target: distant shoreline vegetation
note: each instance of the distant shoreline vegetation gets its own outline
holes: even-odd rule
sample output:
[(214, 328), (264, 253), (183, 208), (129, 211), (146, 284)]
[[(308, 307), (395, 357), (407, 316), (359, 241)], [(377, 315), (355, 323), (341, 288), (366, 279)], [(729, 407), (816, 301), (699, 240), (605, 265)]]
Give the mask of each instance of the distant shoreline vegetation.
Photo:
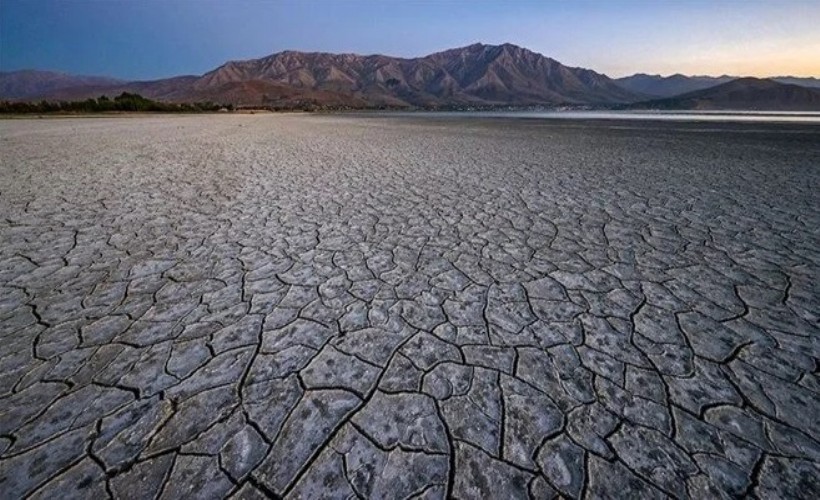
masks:
[[(192, 113), (225, 111), (274, 112), (302, 111), (307, 112), (368, 111), (440, 111), (444, 112), (465, 111), (525, 111), (566, 110), (590, 110), (599, 108), (587, 105), (557, 105), (553, 106), (537, 105), (469, 105), (461, 104), (420, 106), (382, 105), (358, 106), (323, 104), (310, 100), (282, 103), (273, 103), (253, 105), (241, 105), (213, 103), (209, 101), (192, 103), (172, 103), (155, 101), (134, 93), (124, 92), (112, 99), (104, 95), (80, 101), (56, 101), (52, 100), (30, 101), (0, 101), (0, 114), (75, 114), (112, 112), (163, 113)], [(610, 109), (611, 105), (601, 108)]]
[(175, 103), (155, 101), (134, 93), (123, 92), (119, 95), (111, 99), (105, 95), (78, 101), (60, 101), (52, 100), (30, 101), (16, 101), (0, 100), (0, 114), (87, 114), (113, 112), (142, 113), (189, 113), (245, 111), (276, 112), (300, 111), (307, 112), (371, 111), (436, 112), (537, 111), (573, 111), (619, 109), (614, 106), (569, 105), (480, 105), (450, 104), (421, 106), (381, 105), (358, 106), (322, 104), (311, 100), (301, 100), (293, 102), (250, 105), (236, 105), (232, 103), (216, 103), (209, 101), (189, 103)]
[(11, 114), (84, 113), (117, 112), (143, 112), (184, 113), (211, 112), (223, 110), (232, 111), (235, 107), (231, 104), (221, 104), (210, 102), (186, 103), (169, 103), (154, 101), (137, 94), (124, 92), (112, 99), (104, 95), (96, 99), (92, 98), (80, 101), (56, 101), (22, 102), (0, 101), (0, 113)]
[[(0, 114), (79, 114), (117, 112), (146, 113), (193, 113), (226, 111), (230, 112), (237, 111), (283, 112), (294, 111), (315, 112), (330, 111), (408, 111), (412, 110), (429, 111), (441, 110), (445, 111), (489, 109), (494, 107), (482, 106), (476, 107), (459, 105), (422, 107), (373, 105), (367, 106), (329, 105), (307, 100), (284, 103), (272, 103), (252, 105), (235, 105), (231, 103), (215, 103), (210, 101), (189, 103), (175, 103), (155, 101), (134, 93), (124, 92), (112, 99), (104, 95), (79, 101), (51, 100), (29, 101), (18, 101), (0, 100)], [(505, 105), (505, 109), (511, 108)]]

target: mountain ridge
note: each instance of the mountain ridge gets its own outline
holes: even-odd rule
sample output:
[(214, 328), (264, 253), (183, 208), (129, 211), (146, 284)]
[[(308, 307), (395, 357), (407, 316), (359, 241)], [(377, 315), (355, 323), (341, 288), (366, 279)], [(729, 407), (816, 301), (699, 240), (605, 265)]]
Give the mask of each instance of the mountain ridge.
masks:
[(820, 89), (809, 88), (787, 83), (782, 83), (769, 79), (747, 77), (736, 79), (711, 87), (668, 98), (651, 100), (631, 105), (630, 107), (640, 109), (697, 110), (746, 110), (769, 111), (820, 111)]
[(8, 72), (0, 72), (0, 97), (11, 99), (21, 99), (35, 97), (59, 90), (81, 86), (91, 86), (96, 85), (105, 86), (126, 83), (125, 80), (103, 76), (75, 75), (62, 72), (26, 69)]
[[(734, 80), (747, 77), (724, 75), (717, 76), (701, 75), (685, 75), (678, 73), (672, 75), (664, 76), (657, 74), (637, 73), (630, 76), (613, 79), (616, 83), (628, 90), (645, 94), (657, 98), (666, 98), (711, 87)], [(793, 84), (808, 88), (820, 88), (820, 79), (811, 77), (775, 76), (766, 78), (780, 83)]]
[[(286, 50), (257, 58), (228, 61), (201, 75), (186, 75), (147, 81), (124, 81), (106, 77), (80, 76), (32, 70), (0, 73), (0, 99), (23, 100), (80, 100), (127, 92), (166, 102), (193, 102), (210, 101), (249, 107), (293, 108), (309, 106), (340, 108), (399, 107), (445, 108), (449, 107), (546, 106), (619, 107), (650, 103), (666, 106), (678, 106), (664, 100), (707, 89), (737, 80), (734, 76), (688, 76), (680, 74), (665, 76), (642, 73), (616, 79), (590, 69), (567, 66), (550, 57), (510, 43), (495, 45), (475, 43), (416, 57), (397, 57), (378, 54), (361, 55), (352, 53), (308, 52)], [(813, 95), (788, 89), (767, 90), (773, 101), (765, 106), (800, 106), (793, 96), (802, 95), (813, 106)], [(775, 77), (772, 82), (787, 85), (820, 86), (820, 78)], [(734, 102), (740, 109), (764, 105), (757, 94), (750, 103)], [(700, 107), (712, 101), (696, 95)]]
[[(91, 86), (63, 87), (31, 97), (59, 99), (97, 97), (100, 92), (137, 91), (150, 98), (171, 101), (197, 98), (204, 95), (219, 98), (217, 89), (227, 86), (236, 89), (245, 81), (246, 90), (233, 96), (241, 104), (279, 104), (288, 92), (296, 100), (311, 100), (321, 104), (330, 101), (343, 105), (360, 106), (364, 103), (371, 106), (430, 107), (458, 105), (593, 105), (635, 102), (643, 97), (619, 86), (607, 76), (587, 69), (566, 66), (551, 58), (511, 44), (491, 45), (477, 43), (413, 58), (401, 58), (377, 54), (367, 55), (285, 51), (254, 59), (229, 61), (195, 78), (181, 77), (144, 82), (130, 82), (107, 86)], [(262, 92), (263, 87), (274, 92)]]
[(380, 104), (436, 105), (445, 104), (583, 104), (607, 102), (629, 102), (637, 97), (619, 87), (607, 77), (582, 68), (569, 68), (548, 57), (511, 44), (493, 45), (473, 44), (467, 46), (438, 52), (421, 57), (405, 58), (380, 55), (337, 54), (324, 52), (284, 51), (260, 58), (241, 61), (229, 61), (202, 76), (196, 87), (241, 80), (264, 79), (302, 88), (343, 92)]

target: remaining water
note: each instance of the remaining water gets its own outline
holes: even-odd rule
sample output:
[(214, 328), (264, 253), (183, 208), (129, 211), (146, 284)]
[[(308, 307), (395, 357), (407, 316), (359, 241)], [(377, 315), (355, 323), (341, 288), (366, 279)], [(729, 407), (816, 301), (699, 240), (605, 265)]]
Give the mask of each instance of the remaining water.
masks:
[(492, 117), (507, 118), (593, 120), (643, 120), (717, 122), (751, 122), (774, 123), (813, 123), (820, 124), (820, 112), (777, 112), (755, 111), (588, 111), (566, 110), (553, 110), (551, 111), (465, 111), (443, 112), (415, 112), (407, 114), (418, 115), (468, 117)]

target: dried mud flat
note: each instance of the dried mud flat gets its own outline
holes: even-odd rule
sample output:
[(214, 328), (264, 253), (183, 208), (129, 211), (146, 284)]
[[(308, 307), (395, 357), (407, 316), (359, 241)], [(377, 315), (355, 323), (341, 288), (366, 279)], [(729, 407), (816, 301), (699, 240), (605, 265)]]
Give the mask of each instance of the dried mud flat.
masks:
[(706, 497), (817, 498), (820, 493), (820, 325), (820, 132), (812, 126), (679, 124), (395, 117), (234, 115), (0, 121), (0, 497), (5, 498), (329, 497), (399, 498)]

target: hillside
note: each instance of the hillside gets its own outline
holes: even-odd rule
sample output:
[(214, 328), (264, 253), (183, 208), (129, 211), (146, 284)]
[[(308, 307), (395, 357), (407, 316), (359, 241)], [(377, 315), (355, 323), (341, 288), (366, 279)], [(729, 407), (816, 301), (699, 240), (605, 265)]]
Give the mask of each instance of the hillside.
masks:
[(497, 46), (475, 44), (470, 46), (437, 53), (421, 58), (405, 59), (379, 55), (365, 56), (350, 54), (307, 53), (287, 51), (260, 59), (228, 63), (205, 75), (193, 85), (194, 89), (208, 88), (218, 84), (256, 79), (281, 83), (297, 88), (332, 91), (349, 94), (375, 104), (428, 106), (462, 104), (490, 105), (569, 104), (593, 104), (633, 102), (638, 96), (622, 89), (606, 76), (584, 69), (567, 67), (554, 60), (520, 47), (508, 44)]
[(724, 75), (719, 77), (701, 76), (689, 76), (678, 74), (665, 77), (658, 75), (651, 75), (640, 73), (627, 77), (615, 79), (616, 83), (627, 90), (649, 96), (665, 98), (708, 88), (731, 81), (734, 77)]
[(26, 99), (46, 96), (69, 88), (101, 86), (105, 87), (125, 83), (123, 80), (96, 76), (81, 76), (49, 71), (26, 70), (7, 72), (0, 72), (0, 98), (9, 99)]
[(261, 106), (275, 108), (313, 107), (352, 108), (385, 107), (425, 107), (430, 108), (508, 106), (573, 106), (683, 109), (814, 110), (820, 81), (813, 78), (778, 77), (771, 79), (674, 75), (670, 76), (639, 74), (615, 80), (589, 69), (569, 67), (551, 58), (511, 44), (494, 45), (474, 44), (415, 58), (402, 58), (389, 56), (286, 51), (255, 59), (228, 62), (202, 75), (189, 75), (150, 81), (127, 82), (101, 77), (75, 76), (52, 72), (22, 71), (0, 74), (0, 99), (31, 101), (43, 99), (73, 101), (132, 92), (154, 100), (172, 103), (215, 102), (250, 107)]
[[(318, 104), (355, 106), (552, 105), (601, 105), (633, 102), (645, 97), (624, 89), (606, 76), (587, 69), (567, 67), (550, 58), (511, 44), (497, 45), (476, 44), (417, 58), (400, 58), (381, 55), (310, 53), (286, 51), (258, 59), (229, 62), (201, 76), (189, 76), (146, 82), (117, 83), (112, 85), (88, 84), (55, 88), (38, 93), (28, 93), (27, 97), (53, 99), (77, 99), (124, 92), (135, 92), (150, 98), (168, 101), (193, 101), (205, 99), (242, 105), (276, 105), (284, 102), (309, 101)], [(16, 98), (11, 95), (0, 93), (3, 98)]]
[(669, 98), (652, 100), (634, 104), (630, 107), (642, 109), (682, 109), (705, 110), (749, 110), (772, 111), (820, 111), (820, 90), (782, 83), (767, 79), (741, 78), (709, 88)]
[[(718, 77), (706, 76), (689, 76), (678, 74), (665, 77), (660, 75), (652, 75), (640, 73), (631, 76), (615, 79), (617, 84), (629, 91), (659, 98), (671, 97), (712, 87), (737, 79), (740, 77), (724, 75)], [(820, 79), (809, 77), (801, 77), (779, 76), (768, 79), (781, 83), (791, 84), (809, 88), (820, 88)]]

